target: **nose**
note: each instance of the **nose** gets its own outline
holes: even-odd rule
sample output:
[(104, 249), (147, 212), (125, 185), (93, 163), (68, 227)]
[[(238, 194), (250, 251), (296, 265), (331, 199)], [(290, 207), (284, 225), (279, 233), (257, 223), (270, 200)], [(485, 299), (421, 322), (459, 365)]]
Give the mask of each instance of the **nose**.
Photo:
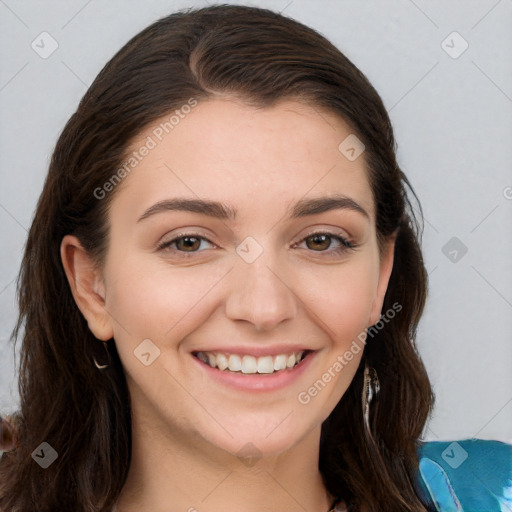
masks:
[(289, 277), (276, 263), (274, 258), (267, 257), (267, 251), (264, 251), (254, 262), (248, 263), (242, 260), (237, 261), (233, 270), (229, 275), (229, 289), (226, 304), (226, 316), (233, 320), (243, 320), (252, 324), (257, 331), (272, 330), (282, 322), (293, 319), (297, 313), (297, 298), (293, 289), (294, 284)]

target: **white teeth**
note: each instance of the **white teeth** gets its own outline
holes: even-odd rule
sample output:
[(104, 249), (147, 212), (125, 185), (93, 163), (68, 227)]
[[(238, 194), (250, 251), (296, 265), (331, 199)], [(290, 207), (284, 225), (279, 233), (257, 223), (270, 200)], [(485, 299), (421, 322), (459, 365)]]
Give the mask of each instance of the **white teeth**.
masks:
[(287, 356), (285, 355), (277, 355), (274, 361), (274, 371), (284, 370), (287, 366)]
[(209, 353), (207, 354), (208, 362), (208, 363), (210, 366), (215, 368), (216, 366), (216, 359), (215, 355)]
[(273, 359), (272, 356), (266, 356), (258, 358), (257, 367), (258, 374), (259, 373), (273, 373), (274, 369)]
[(249, 373), (253, 374), (257, 372), (258, 370), (258, 364), (255, 358), (247, 355), (245, 355), (242, 359), (241, 371), (244, 373), (248, 374)]
[(217, 357), (217, 367), (221, 370), (225, 370), (229, 365), (227, 357), (223, 354), (218, 354)]
[(228, 355), (223, 353), (203, 352), (199, 352), (196, 354), (198, 358), (213, 368), (217, 368), (222, 371), (241, 372), (245, 374), (269, 374), (289, 368), (292, 368), (303, 359), (304, 350), (297, 353), (287, 354), (280, 354), (276, 356), (262, 356), (257, 358), (249, 355), (240, 356), (235, 354)]
[(241, 358), (237, 355), (233, 354), (229, 356), (228, 365), (229, 370), (234, 372), (242, 370), (241, 369)]

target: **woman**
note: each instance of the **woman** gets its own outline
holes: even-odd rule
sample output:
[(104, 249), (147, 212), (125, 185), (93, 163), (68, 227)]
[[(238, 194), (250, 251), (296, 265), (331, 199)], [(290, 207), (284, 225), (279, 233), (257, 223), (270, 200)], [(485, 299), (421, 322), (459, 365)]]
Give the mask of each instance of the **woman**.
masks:
[(380, 97), (361, 72), (321, 35), (297, 22), (267, 10), (237, 6), (214, 6), (164, 17), (130, 40), (98, 75), (59, 137), (27, 242), (19, 283), (20, 315), (15, 337), (24, 325), (20, 373), (21, 411), (11, 419), (14, 449), (5, 452), (0, 463), (0, 510), (133, 511), (308, 510), (433, 511), (417, 483), (419, 439), (433, 404), (433, 392), (413, 339), (426, 300), (427, 278), (419, 246), (419, 230), (407, 195), (408, 180), (396, 163), (392, 127)]

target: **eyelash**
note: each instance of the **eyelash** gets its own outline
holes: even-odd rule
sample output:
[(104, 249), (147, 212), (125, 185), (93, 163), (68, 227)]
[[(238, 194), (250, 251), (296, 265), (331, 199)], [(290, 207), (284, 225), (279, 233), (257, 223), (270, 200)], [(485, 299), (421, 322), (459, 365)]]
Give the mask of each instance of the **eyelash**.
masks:
[[(346, 252), (356, 249), (358, 245), (340, 235), (326, 231), (315, 231), (306, 236), (295, 245), (301, 244), (309, 238), (324, 235), (334, 239), (341, 243), (339, 248), (329, 251), (330, 250), (322, 251), (315, 251), (311, 250), (311, 252), (326, 253), (337, 255), (341, 255)], [(181, 234), (171, 240), (162, 242), (157, 246), (158, 250), (166, 250), (173, 244), (179, 240), (186, 238), (195, 238), (206, 241), (211, 244), (215, 245), (203, 234), (197, 233), (188, 233), (184, 234)], [(180, 257), (187, 258), (193, 257), (193, 255), (200, 251), (187, 252), (185, 251), (175, 251), (180, 253)]]

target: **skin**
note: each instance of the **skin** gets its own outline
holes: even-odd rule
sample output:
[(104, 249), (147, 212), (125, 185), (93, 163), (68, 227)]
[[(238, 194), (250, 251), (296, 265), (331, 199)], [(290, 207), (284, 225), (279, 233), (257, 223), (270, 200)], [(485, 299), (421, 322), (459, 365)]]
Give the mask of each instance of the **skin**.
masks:
[[(380, 259), (377, 245), (374, 204), (363, 155), (350, 162), (337, 147), (352, 131), (341, 118), (290, 99), (266, 109), (256, 109), (234, 98), (221, 97), (197, 105), (130, 173), (115, 192), (109, 216), (110, 242), (103, 268), (95, 268), (79, 241), (69, 234), (62, 241), (61, 256), (76, 302), (98, 340), (114, 339), (123, 364), (132, 401), (133, 440), (130, 473), (118, 504), (120, 512), (140, 510), (218, 512), (228, 510), (255, 512), (283, 510), (326, 512), (332, 498), (328, 495), (318, 470), (320, 427), (351, 383), (362, 355), (362, 350), (306, 405), (296, 398), (326, 372), (359, 334), (379, 320), (393, 262), (394, 240), (388, 242)], [(271, 346), (277, 344), (301, 343), (316, 351), (314, 359), (300, 377), (283, 389), (259, 393), (242, 391), (212, 380), (190, 353), (220, 345)], [(176, 196), (221, 201), (239, 210), (235, 221), (184, 211), (164, 211), (137, 221), (151, 205)], [(299, 199), (336, 195), (349, 196), (368, 213), (368, 217), (351, 209), (338, 209), (290, 220), (287, 209)], [(238, 255), (235, 248), (250, 235), (264, 250), (251, 264)], [(143, 339), (151, 339), (161, 354), (147, 367), (133, 353)], [(337, 255), (334, 251), (342, 245), (334, 238), (318, 241), (309, 234), (320, 231), (340, 234), (358, 245)], [(157, 244), (183, 234), (200, 232), (209, 240), (193, 239), (192, 250), (182, 241), (159, 251)], [(129, 150), (139, 149), (158, 122), (141, 131)], [(257, 456), (249, 461), (238, 456), (243, 447)]]

